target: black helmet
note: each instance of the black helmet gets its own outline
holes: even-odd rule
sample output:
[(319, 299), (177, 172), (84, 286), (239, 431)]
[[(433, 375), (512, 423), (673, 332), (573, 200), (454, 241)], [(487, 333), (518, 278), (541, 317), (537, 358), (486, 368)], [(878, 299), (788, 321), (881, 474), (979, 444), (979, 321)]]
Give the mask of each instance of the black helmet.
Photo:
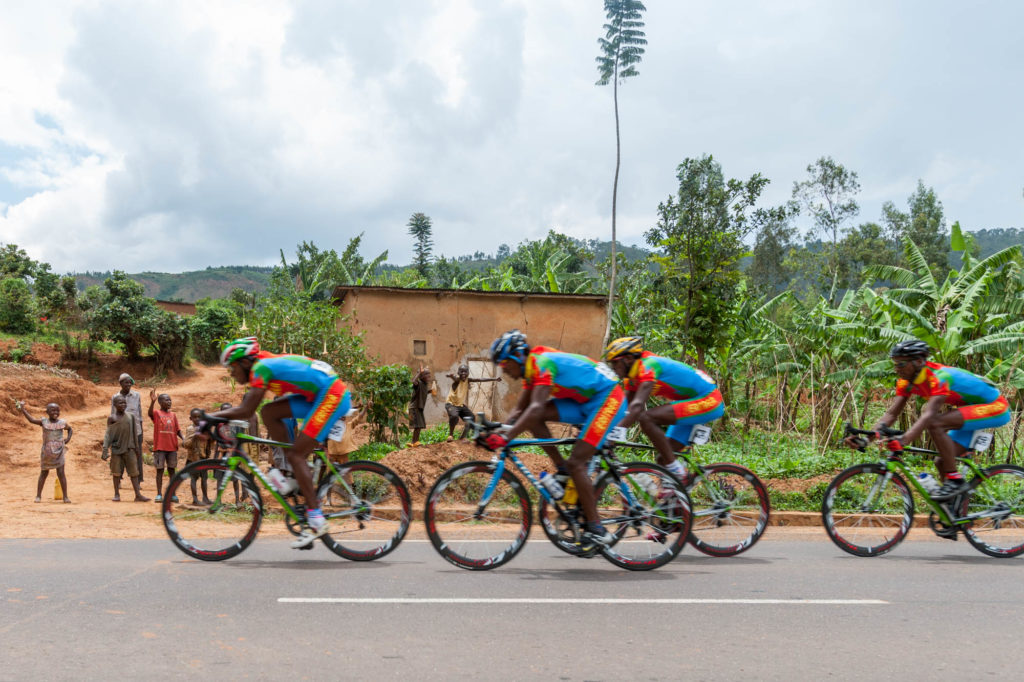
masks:
[(925, 358), (929, 356), (931, 351), (929, 347), (925, 342), (915, 339), (898, 342), (889, 352), (889, 358), (902, 357), (921, 357)]

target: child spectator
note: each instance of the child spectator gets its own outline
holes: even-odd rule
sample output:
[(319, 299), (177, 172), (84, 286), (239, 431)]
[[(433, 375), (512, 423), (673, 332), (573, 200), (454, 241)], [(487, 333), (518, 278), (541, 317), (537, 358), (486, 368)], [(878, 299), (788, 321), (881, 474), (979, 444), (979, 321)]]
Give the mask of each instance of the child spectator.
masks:
[[(61, 486), (64, 503), (70, 503), (64, 467), (65, 463), (66, 445), (72, 437), (72, 429), (64, 420), (60, 419), (60, 407), (55, 403), (48, 403), (45, 408), (47, 416), (45, 419), (35, 419), (25, 410), (23, 401), (18, 401), (17, 407), (29, 422), (42, 428), (43, 436), (41, 455), (41, 470), (37, 485), (37, 494), (34, 501), (37, 503), (41, 502), (42, 490), (50, 469), (56, 469), (56, 474)], [(63, 434), (66, 429), (67, 433), (66, 439)]]
[[(491, 382), (501, 381), (501, 377), (483, 378), (469, 378), (469, 366), (462, 364), (458, 367), (457, 375), (447, 374), (446, 376), (454, 381), (446, 399), (445, 407), (449, 420), (449, 434), (448, 441), (452, 441), (454, 437), (454, 430), (460, 419), (474, 416), (468, 405), (469, 390), (472, 383)], [(467, 438), (469, 426), (465, 425), (459, 439)]]
[[(165, 468), (169, 479), (174, 476), (176, 469), (179, 443), (179, 439), (183, 439), (176, 415), (171, 410), (171, 397), (165, 393), (156, 396), (155, 389), (151, 389), (148, 414), (154, 425), (153, 435), (154, 457), (154, 465), (156, 469), (156, 502), (163, 502), (162, 489), (163, 476)], [(159, 401), (160, 410), (154, 410), (154, 400)], [(176, 496), (173, 501), (178, 502)]]
[(409, 408), (410, 426), (413, 430), (411, 447), (419, 446), (419, 436), (422, 429), (426, 427), (424, 410), (428, 394), (436, 397), (438, 390), (436, 385), (433, 381), (432, 372), (428, 369), (421, 368), (412, 381), (413, 395)]
[(137, 442), (136, 451), (137, 468), (140, 482), (144, 481), (142, 456), (143, 440), (143, 426), (140, 394), (131, 388), (135, 382), (129, 374), (123, 372), (119, 377), (119, 383), (122, 389), (112, 397), (111, 410), (108, 424), (114, 421), (116, 411), (112, 401), (119, 395), (123, 396), (126, 401), (126, 411), (135, 417), (136, 438)]
[[(211, 442), (198, 432), (198, 425), (203, 413), (200, 408), (193, 408), (190, 412), (190, 423), (186, 428), (185, 437), (183, 442), (186, 453), (186, 465), (210, 457)], [(205, 474), (200, 480), (202, 495), (202, 502), (200, 503), (197, 493), (197, 478), (193, 475), (190, 480), (191, 491), (193, 499), (192, 503), (197, 506), (211, 504), (208, 494), (208, 484)]]
[(110, 460), (110, 470), (113, 478), (114, 496), (111, 501), (120, 502), (120, 483), (123, 474), (126, 470), (134, 488), (136, 502), (147, 502), (151, 500), (142, 494), (140, 488), (140, 479), (136, 453), (138, 442), (136, 436), (135, 417), (126, 411), (127, 402), (124, 396), (116, 394), (113, 398), (114, 416), (108, 419), (108, 424), (102, 448), (102, 460)]
[[(221, 424), (216, 427), (221, 438), (231, 442), (235, 442), (234, 434), (232, 428), (229, 424)], [(233, 478), (232, 482), (235, 501), (236, 505), (248, 497), (248, 493), (241, 489), (239, 481)], [(217, 443), (214, 458), (221, 459), (226, 459), (232, 453), (232, 448)], [(232, 407), (231, 403), (227, 402), (223, 402), (220, 406), (219, 410), (225, 410)], [(215, 477), (218, 482), (218, 487), (223, 477), (223, 472), (215, 472)]]

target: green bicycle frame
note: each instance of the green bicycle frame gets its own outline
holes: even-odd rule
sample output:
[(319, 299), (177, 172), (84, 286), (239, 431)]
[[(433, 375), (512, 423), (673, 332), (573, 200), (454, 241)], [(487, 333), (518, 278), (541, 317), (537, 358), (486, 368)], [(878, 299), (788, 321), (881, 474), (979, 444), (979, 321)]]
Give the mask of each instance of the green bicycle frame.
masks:
[[(894, 453), (883, 461), (885, 468), (890, 474), (899, 473), (919, 494), (928, 506), (938, 517), (943, 524), (951, 526), (956, 525), (963, 525), (983, 516), (979, 514), (955, 518), (951, 517), (944, 507), (934, 500), (919, 481), (915, 471), (900, 459), (900, 453)], [(984, 481), (988, 479), (984, 472), (972, 459), (965, 457), (956, 457), (957, 463), (966, 465), (970, 469), (976, 480)], [(889, 481), (891, 476), (887, 475), (876, 485), (878, 490), (872, 490), (865, 502), (870, 502), (874, 497)], [(939, 454), (934, 451), (918, 448), (905, 448), (904, 452), (911, 452), (919, 454), (934, 455)]]

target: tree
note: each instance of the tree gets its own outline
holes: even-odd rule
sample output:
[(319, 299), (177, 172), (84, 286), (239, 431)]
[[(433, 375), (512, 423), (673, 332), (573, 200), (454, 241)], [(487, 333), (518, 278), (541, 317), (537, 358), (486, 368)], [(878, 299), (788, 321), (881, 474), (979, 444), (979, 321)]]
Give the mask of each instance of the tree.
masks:
[(647, 10), (639, 0), (605, 0), (604, 5), (606, 16), (610, 23), (604, 24), (605, 36), (598, 39), (601, 53), (596, 59), (600, 76), (596, 84), (602, 86), (612, 82), (615, 119), (616, 147), (616, 161), (613, 185), (612, 210), (611, 261), (606, 328), (602, 345), (607, 343), (610, 329), (615, 293), (616, 259), (615, 255), (616, 241), (617, 190), (621, 160), (620, 124), (617, 94), (619, 83), (638, 74), (636, 66), (641, 60), (647, 43), (643, 29), (642, 12)]
[(680, 341), (694, 346), (698, 365), (704, 369), (707, 352), (722, 345), (731, 326), (734, 309), (733, 296), (742, 277), (739, 267), (741, 259), (748, 253), (743, 241), (760, 221), (768, 220), (764, 212), (748, 215), (769, 180), (756, 173), (746, 182), (734, 179), (725, 180), (720, 166), (709, 154), (697, 159), (688, 158), (677, 168), (678, 192), (659, 205), (658, 225), (644, 234), (647, 242), (660, 251), (651, 258), (661, 266), (661, 272), (651, 287), (651, 298), (672, 311), (667, 320)]
[(829, 300), (833, 301), (838, 281), (839, 261), (837, 252), (840, 236), (844, 223), (859, 214), (859, 206), (854, 197), (860, 189), (857, 173), (848, 170), (830, 157), (821, 157), (813, 164), (807, 166), (808, 179), (794, 183), (792, 194), (806, 209), (814, 220), (813, 232), (829, 243), (826, 247), (826, 271), (821, 283), (831, 280)]
[(429, 276), (429, 270), (432, 248), (432, 223), (430, 218), (422, 213), (414, 213), (407, 224), (409, 228), (408, 233), (415, 238), (413, 264), (420, 276), (425, 278)]
[(14, 244), (0, 245), (0, 279), (11, 277), (26, 279), (31, 278), (34, 274), (36, 267), (36, 262), (29, 257), (25, 251)]
[(106, 290), (103, 301), (91, 314), (93, 330), (100, 336), (123, 344), (129, 359), (137, 359), (141, 348), (150, 342), (154, 324), (156, 307), (153, 300), (145, 297), (143, 285), (128, 278), (123, 271), (115, 270), (111, 276), (105, 279), (104, 286)]
[(943, 207), (932, 188), (926, 188), (920, 179), (914, 192), (907, 198), (909, 212), (905, 213), (898, 210), (892, 202), (884, 202), (883, 207), (883, 220), (886, 224), (888, 236), (896, 244), (908, 239), (913, 241), (937, 277), (943, 277), (949, 269), (949, 245), (950, 235), (946, 228)]
[(793, 204), (764, 211), (756, 233), (752, 261), (747, 273), (753, 287), (761, 292), (773, 295), (788, 285), (791, 280), (794, 269), (789, 255), (795, 247), (793, 239), (797, 230), (792, 224), (791, 219), (797, 209)]
[(35, 328), (34, 309), (31, 292), (26, 282), (21, 278), (14, 276), (7, 276), (0, 280), (0, 331), (16, 334), (26, 334), (32, 332)]

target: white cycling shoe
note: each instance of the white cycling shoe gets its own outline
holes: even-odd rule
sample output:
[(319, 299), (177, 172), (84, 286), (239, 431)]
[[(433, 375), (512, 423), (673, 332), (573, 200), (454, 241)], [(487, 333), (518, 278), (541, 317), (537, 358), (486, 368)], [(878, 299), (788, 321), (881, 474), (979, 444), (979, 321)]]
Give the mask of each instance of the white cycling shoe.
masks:
[(329, 528), (328, 523), (321, 517), (319, 526), (315, 526), (313, 520), (308, 520), (309, 525), (291, 544), (291, 548), (296, 549), (302, 549), (309, 548), (315, 540), (328, 532)]

